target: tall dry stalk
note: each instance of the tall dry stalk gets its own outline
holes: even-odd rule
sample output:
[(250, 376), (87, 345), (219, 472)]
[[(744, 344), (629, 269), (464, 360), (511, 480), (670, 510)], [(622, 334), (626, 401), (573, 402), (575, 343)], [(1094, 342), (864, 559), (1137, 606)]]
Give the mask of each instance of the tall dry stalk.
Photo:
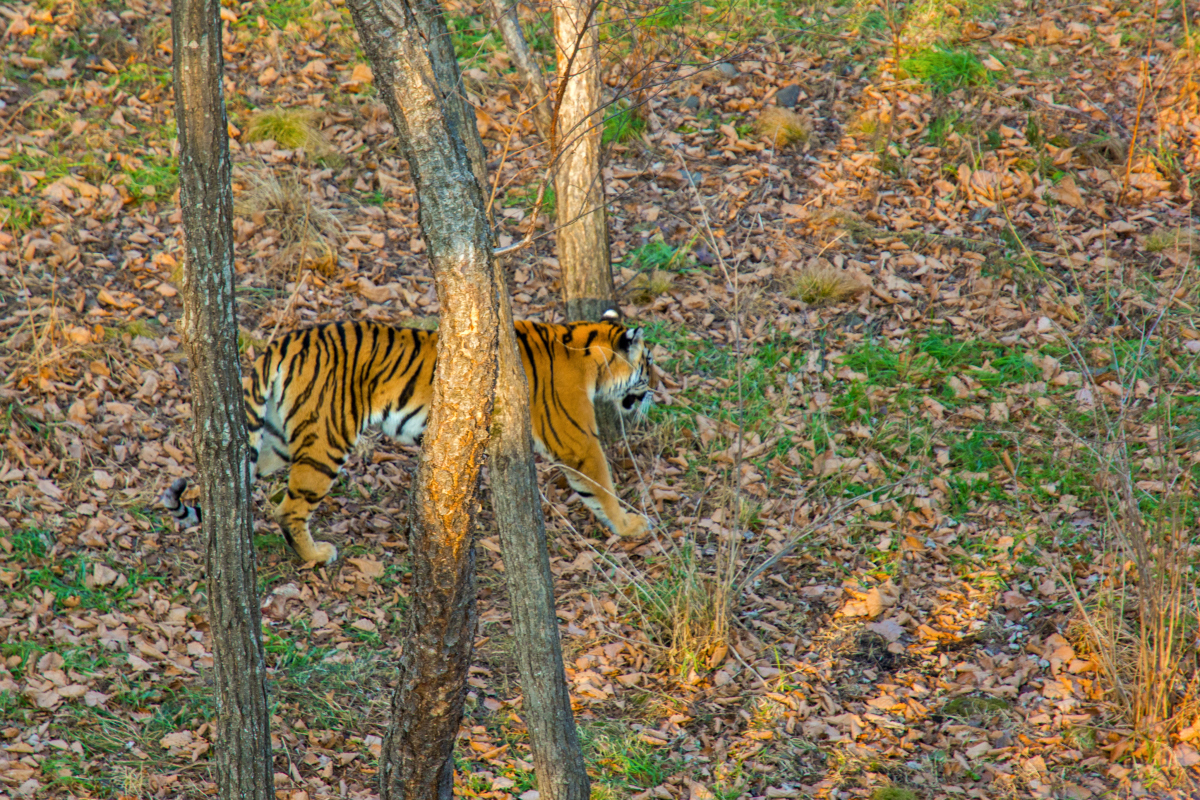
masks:
[(1128, 384), (1112, 410), (1103, 403), (1104, 392), (1093, 383), (1090, 387), (1102, 436), (1099, 442), (1071, 433), (1091, 452), (1098, 466), (1109, 539), (1106, 548), (1114, 557), (1115, 572), (1091, 594), (1085, 595), (1070, 579), (1061, 579), (1072, 593), (1082, 629), (1102, 675), (1112, 717), (1123, 735), (1110, 756), (1116, 761), (1128, 755), (1167, 783), (1193, 787), (1196, 779), (1184, 763), (1193, 757), (1197, 743), (1192, 733), (1200, 726), (1200, 546), (1195, 534), (1195, 486), (1182, 458), (1185, 440), (1175, 416), (1175, 392), (1186, 392), (1188, 387), (1173, 384), (1164, 367), (1159, 377), (1158, 418), (1148, 437), (1149, 453), (1135, 453), (1133, 408), (1135, 376), (1153, 361), (1170, 362), (1161, 328), (1165, 310), (1144, 330), (1139, 351), (1128, 365)]

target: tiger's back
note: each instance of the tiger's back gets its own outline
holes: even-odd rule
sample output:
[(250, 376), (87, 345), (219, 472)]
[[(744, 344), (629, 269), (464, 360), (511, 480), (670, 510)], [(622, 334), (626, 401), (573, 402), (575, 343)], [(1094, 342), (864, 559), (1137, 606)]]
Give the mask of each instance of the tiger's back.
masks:
[[(304, 561), (331, 562), (338, 553), (332, 544), (313, 541), (308, 519), (332, 485), (359, 436), (372, 424), (404, 444), (419, 443), (429, 415), (438, 333), (368, 321), (346, 321), (289, 332), (266, 348), (244, 380), (244, 399), (255, 475), (266, 475), (289, 466), (288, 489), (277, 511), (288, 542)], [(556, 325), (526, 321), (515, 322), (518, 345), (530, 390), (532, 431), (537, 449), (563, 463), (570, 483), (596, 515), (619, 535), (636, 536), (649, 529), (645, 518), (622, 510), (596, 430), (594, 399), (616, 401), (625, 413), (643, 412), (650, 401), (650, 354), (640, 331), (607, 321)], [(187, 483), (180, 478), (164, 495), (163, 504), (186, 525), (199, 522), (200, 510), (180, 502)]]

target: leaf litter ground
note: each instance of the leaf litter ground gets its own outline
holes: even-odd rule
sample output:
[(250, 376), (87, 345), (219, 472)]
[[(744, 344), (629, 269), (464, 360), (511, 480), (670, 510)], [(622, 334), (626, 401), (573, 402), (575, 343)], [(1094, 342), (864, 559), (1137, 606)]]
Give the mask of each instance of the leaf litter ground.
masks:
[[(1198, 455), (1180, 442), (1173, 473), (1155, 453), (1167, 427), (1195, 425), (1194, 171), (1197, 165), (1195, 41), (1176, 6), (981, 4), (950, 15), (932, 6), (782, 6), (763, 2), (745, 10), (686, 5), (655, 20), (689, 39), (689, 62), (741, 55), (716, 69), (682, 68), (634, 114), (614, 115), (606, 171), (615, 264), (627, 314), (647, 325), (664, 382), (652, 420), (610, 451), (628, 498), (660, 521), (649, 542), (607, 541), (552, 467), (541, 471), (569, 682), (598, 797), (678, 798), (1167, 796), (1169, 776), (1149, 768), (1104, 682), (1072, 597), (1100, 603), (1129, 570), (1111, 541), (1104, 421), (1120, 409), (1135, 483), (1151, 506), (1193, 478)], [(154, 500), (171, 479), (191, 472), (186, 364), (175, 328), (182, 253), (174, 174), (169, 19), (162, 3), (52, 3), (6, 6), (0, 129), (0, 584), (0, 797), (189, 797), (210, 794), (214, 721), (200, 541), (163, 523)], [(353, 316), (429, 325), (439, 308), (416, 222), (415, 194), (342, 6), (283, 1), (225, 8), (227, 80), (234, 162), (242, 340), (249, 356), (283, 328)], [(271, 486), (259, 489), (258, 543), (279, 797), (372, 797), (408, 589), (405, 498), (416, 454), (381, 441), (357, 454), (317, 521), (347, 556), (335, 569), (297, 569), (264, 510)], [(485, 512), (480, 531), (480, 632), (456, 759), (461, 797), (535, 797), (497, 538)], [(477, 7), (454, 4), (451, 24), (496, 179), (495, 208), (505, 242), (549, 223), (532, 217), (541, 152), (507, 60)], [(559, 320), (559, 271), (549, 236), (509, 264), (517, 314)], [(1166, 743), (1184, 771), (1198, 763), (1195, 723)], [(724, 623), (690, 599), (712, 590), (735, 599)], [(605, 70), (611, 88), (631, 82), (616, 37)], [(766, 126), (755, 121), (780, 103), (803, 111)], [(528, 17), (534, 44), (545, 51), (544, 17)], [(279, 106), (297, 111), (279, 124), (254, 115)], [(682, 613), (695, 613), (712, 636), (678, 625)], [(740, 38), (710, 32), (717, 16), (743, 33)]]

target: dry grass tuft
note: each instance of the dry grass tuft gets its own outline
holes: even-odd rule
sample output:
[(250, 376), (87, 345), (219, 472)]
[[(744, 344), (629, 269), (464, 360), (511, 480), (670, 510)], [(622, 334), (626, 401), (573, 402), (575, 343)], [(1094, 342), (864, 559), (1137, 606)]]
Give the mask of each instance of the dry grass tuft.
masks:
[(648, 273), (642, 273), (635, 277), (630, 287), (630, 297), (638, 304), (648, 304), (674, 287), (674, 274), (661, 270), (654, 270)]
[(1192, 256), (1200, 252), (1200, 232), (1192, 228), (1178, 227), (1159, 228), (1147, 235), (1144, 241), (1144, 245), (1147, 251), (1155, 253), (1181, 254), (1187, 256)]
[(329, 209), (315, 204), (306, 189), (291, 176), (280, 178), (269, 172), (264, 172), (252, 179), (253, 187), (239, 196), (235, 203), (235, 213), (250, 219), (257, 225), (268, 227), (278, 234), (278, 249), (270, 262), (273, 268), (286, 271), (312, 269), (328, 277), (336, 276), (338, 270), (336, 245), (345, 232), (339, 218)]
[(812, 134), (812, 123), (804, 114), (776, 105), (771, 105), (763, 109), (756, 123), (756, 129), (758, 136), (766, 141), (775, 149), (782, 149), (797, 144), (807, 144)]
[(867, 289), (864, 285), (823, 258), (815, 258), (799, 269), (793, 277), (787, 292), (788, 296), (810, 305), (822, 305), (839, 302), (856, 296)]
[(288, 149), (302, 149), (313, 158), (327, 158), (335, 153), (329, 140), (317, 125), (318, 111), (308, 108), (277, 108), (256, 113), (250, 120), (245, 131), (246, 140), (252, 142), (273, 140), (281, 147)]
[(729, 651), (731, 612), (735, 583), (732, 572), (721, 567), (729, 560), (718, 555), (716, 569), (712, 572), (705, 568), (694, 542), (687, 540), (681, 543), (670, 542), (662, 555), (652, 563), (649, 574), (633, 575), (622, 591), (632, 604), (634, 622), (661, 654), (666, 665), (681, 677), (714, 669), (724, 663)]

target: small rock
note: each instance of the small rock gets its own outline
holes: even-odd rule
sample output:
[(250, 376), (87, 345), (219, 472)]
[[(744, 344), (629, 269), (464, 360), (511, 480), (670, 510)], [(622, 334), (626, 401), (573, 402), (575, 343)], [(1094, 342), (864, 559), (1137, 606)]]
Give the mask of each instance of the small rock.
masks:
[(736, 66), (728, 62), (721, 62), (716, 65), (716, 69), (719, 73), (728, 78), (736, 78), (740, 74)]
[(794, 108), (800, 99), (801, 87), (797, 84), (792, 84), (784, 87), (777, 92), (775, 96), (775, 100), (778, 105), (788, 108)]
[(700, 98), (694, 95), (689, 97), (682, 103), (682, 107), (689, 110), (694, 111), (698, 110), (700, 106)]

